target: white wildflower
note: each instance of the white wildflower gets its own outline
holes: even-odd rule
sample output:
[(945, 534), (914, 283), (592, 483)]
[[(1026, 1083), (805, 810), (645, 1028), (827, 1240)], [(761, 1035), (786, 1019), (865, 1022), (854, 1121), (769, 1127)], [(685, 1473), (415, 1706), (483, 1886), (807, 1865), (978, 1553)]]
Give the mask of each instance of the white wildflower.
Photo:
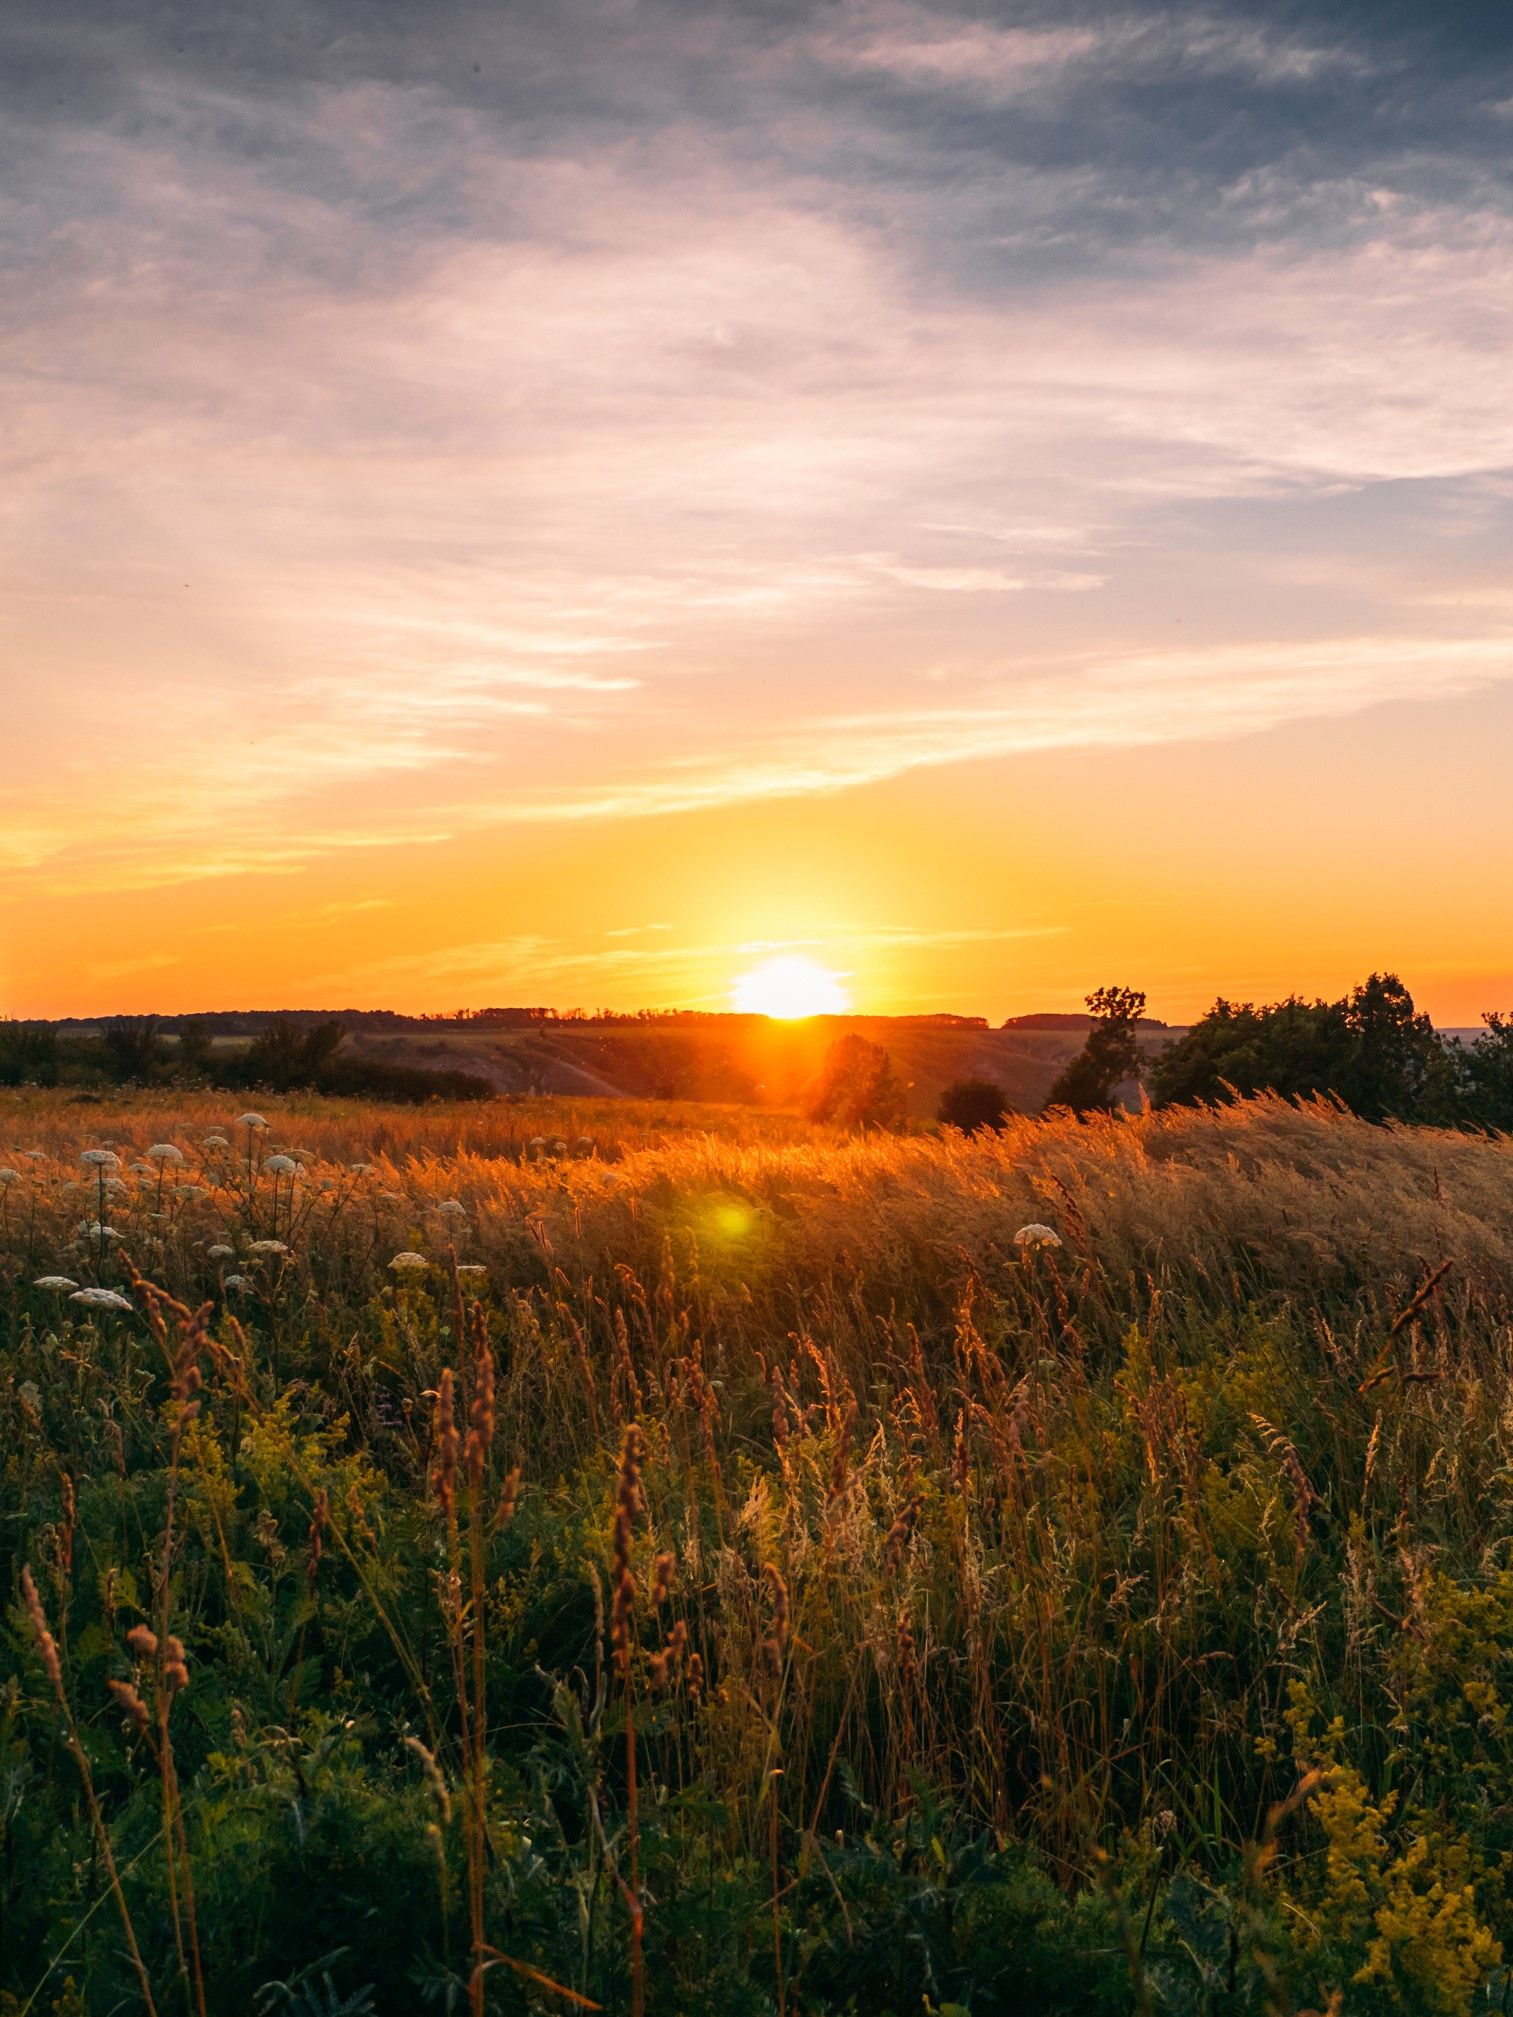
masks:
[(96, 1286), (88, 1286), (72, 1291), (69, 1300), (94, 1308), (130, 1311), (133, 1307), (129, 1299), (112, 1290)]
[(102, 1169), (114, 1169), (120, 1167), (120, 1158), (113, 1150), (102, 1148), (84, 1150), (79, 1158), (83, 1163)]
[(21, 1180), (21, 1172), (13, 1167), (4, 1166), (0, 1168), (0, 1184), (9, 1185)]
[(261, 1239), (249, 1243), (248, 1252), (253, 1255), (264, 1256), (274, 1255), (279, 1256), (286, 1255), (290, 1252), (286, 1244), (276, 1239)]
[(209, 1257), (217, 1259), (227, 1259), (234, 1257), (234, 1249), (231, 1245), (223, 1243), (215, 1243), (208, 1247), (207, 1252)]
[(1061, 1237), (1050, 1227), (1037, 1222), (1024, 1225), (1014, 1234), (1014, 1243), (1022, 1249), (1055, 1248), (1062, 1245)]
[(457, 1199), (448, 1199), (441, 1202), (436, 1209), (440, 1215), (451, 1217), (467, 1217), (466, 1208)]
[(182, 1163), (185, 1159), (183, 1152), (173, 1143), (158, 1143), (148, 1147), (144, 1153), (149, 1160), (171, 1163)]
[(34, 1288), (62, 1291), (72, 1291), (79, 1285), (71, 1278), (60, 1275), (45, 1275), (34, 1282)]
[(255, 1131), (264, 1130), (268, 1127), (268, 1122), (261, 1116), (253, 1112), (248, 1112), (238, 1117), (236, 1125)]
[(414, 1272), (427, 1270), (431, 1264), (425, 1256), (414, 1251), (406, 1250), (395, 1255), (388, 1264), (390, 1268), (402, 1272)]
[(277, 1175), (292, 1174), (300, 1167), (291, 1155), (283, 1153), (276, 1153), (265, 1158), (262, 1166), (265, 1172)]
[(458, 1263), (456, 1270), (459, 1277), (468, 1277), (485, 1276), (488, 1271), (484, 1265)]
[(249, 1286), (248, 1278), (241, 1274), (234, 1273), (226, 1275), (223, 1279), (223, 1286), (227, 1288), (243, 1289)]
[(202, 1139), (201, 1146), (208, 1149), (215, 1148), (226, 1148), (230, 1146), (229, 1138), (215, 1132)]

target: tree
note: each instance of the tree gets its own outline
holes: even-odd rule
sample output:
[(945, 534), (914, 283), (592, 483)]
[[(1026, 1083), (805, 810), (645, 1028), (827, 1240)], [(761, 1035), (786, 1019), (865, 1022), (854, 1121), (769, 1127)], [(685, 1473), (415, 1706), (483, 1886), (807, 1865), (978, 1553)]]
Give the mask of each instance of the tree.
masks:
[(809, 1117), (816, 1122), (829, 1122), (848, 1128), (875, 1129), (896, 1127), (904, 1118), (905, 1094), (885, 1049), (853, 1032), (837, 1038), (827, 1050), (809, 1107)]
[(48, 1025), (7, 1021), (0, 1022), (0, 1085), (13, 1086), (28, 1084), (56, 1085), (59, 1074), (59, 1050), (57, 1032)]
[(278, 1014), (264, 1026), (238, 1062), (234, 1076), (241, 1084), (266, 1085), (279, 1090), (316, 1086), (340, 1046), (344, 1033), (342, 1022), (333, 1018), (302, 1025), (292, 1017)]
[(1142, 1065), (1138, 1041), (1138, 1024), (1147, 1004), (1142, 990), (1113, 986), (1099, 988), (1084, 999), (1094, 1022), (1081, 1051), (1066, 1065), (1046, 1096), (1045, 1108), (1065, 1107), (1080, 1115), (1092, 1112), (1115, 1110), (1119, 1104), (1118, 1087), (1122, 1082), (1141, 1077)]
[(149, 1015), (140, 1017), (118, 1017), (107, 1023), (100, 1032), (106, 1068), (112, 1078), (120, 1083), (151, 1078), (162, 1053), (158, 1017)]
[(1273, 1004), (1233, 1004), (1222, 999), (1183, 1036), (1160, 1053), (1150, 1071), (1150, 1088), (1155, 1105), (1215, 1102), (1265, 1091), (1301, 1098), (1331, 1094), (1364, 1118), (1450, 1122), (1461, 1115), (1466, 1067), (1441, 1039), (1426, 1014), (1416, 1011), (1409, 991), (1395, 974), (1375, 974), (1348, 995), (1332, 1002), (1294, 997)]
[(994, 1082), (975, 1078), (967, 1078), (952, 1083), (943, 1090), (937, 1111), (937, 1119), (943, 1125), (956, 1128), (968, 1135), (985, 1130), (997, 1131), (1003, 1128), (1010, 1111), (1003, 1088)]
[(1462, 1081), (1464, 1118), (1472, 1125), (1503, 1132), (1513, 1132), (1513, 1016), (1491, 1011), (1483, 1015), (1484, 1033), (1457, 1055)]

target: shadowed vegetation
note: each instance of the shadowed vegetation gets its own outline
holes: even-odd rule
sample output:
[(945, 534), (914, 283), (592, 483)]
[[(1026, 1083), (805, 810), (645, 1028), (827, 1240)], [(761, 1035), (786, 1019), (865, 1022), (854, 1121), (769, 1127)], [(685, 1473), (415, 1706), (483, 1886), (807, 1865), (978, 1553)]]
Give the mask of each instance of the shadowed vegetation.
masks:
[(1510, 1327), (1513, 1151), (1500, 1139), (1388, 1126), (1274, 1100), (922, 1137), (622, 1108), (383, 1108), (274, 1101), (249, 1119), (213, 1095), (160, 1092), (86, 1108), (42, 1092), (8, 1096), (0, 1196), (0, 1416), (9, 1674), (0, 1714), (0, 2008), (33, 2010), (819, 2012), (1464, 2012), (1502, 2005), (1513, 1835)]

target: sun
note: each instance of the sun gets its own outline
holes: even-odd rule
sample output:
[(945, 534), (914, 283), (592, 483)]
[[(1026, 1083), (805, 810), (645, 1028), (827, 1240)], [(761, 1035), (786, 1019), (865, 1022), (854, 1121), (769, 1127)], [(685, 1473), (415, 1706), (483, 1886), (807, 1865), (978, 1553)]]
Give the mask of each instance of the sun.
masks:
[(767, 959), (736, 980), (731, 991), (734, 1010), (787, 1020), (848, 1012), (850, 1001), (839, 975), (807, 956), (784, 953)]

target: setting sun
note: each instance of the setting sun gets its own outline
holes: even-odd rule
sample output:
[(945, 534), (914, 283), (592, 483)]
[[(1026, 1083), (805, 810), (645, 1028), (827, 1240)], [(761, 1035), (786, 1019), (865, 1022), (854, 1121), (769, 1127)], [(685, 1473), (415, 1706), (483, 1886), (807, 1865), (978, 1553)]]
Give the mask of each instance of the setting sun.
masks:
[(731, 990), (733, 1007), (740, 1012), (765, 1015), (777, 1019), (794, 1020), (816, 1015), (845, 1013), (850, 1007), (849, 997), (838, 975), (805, 955), (784, 954), (767, 959), (735, 981)]

